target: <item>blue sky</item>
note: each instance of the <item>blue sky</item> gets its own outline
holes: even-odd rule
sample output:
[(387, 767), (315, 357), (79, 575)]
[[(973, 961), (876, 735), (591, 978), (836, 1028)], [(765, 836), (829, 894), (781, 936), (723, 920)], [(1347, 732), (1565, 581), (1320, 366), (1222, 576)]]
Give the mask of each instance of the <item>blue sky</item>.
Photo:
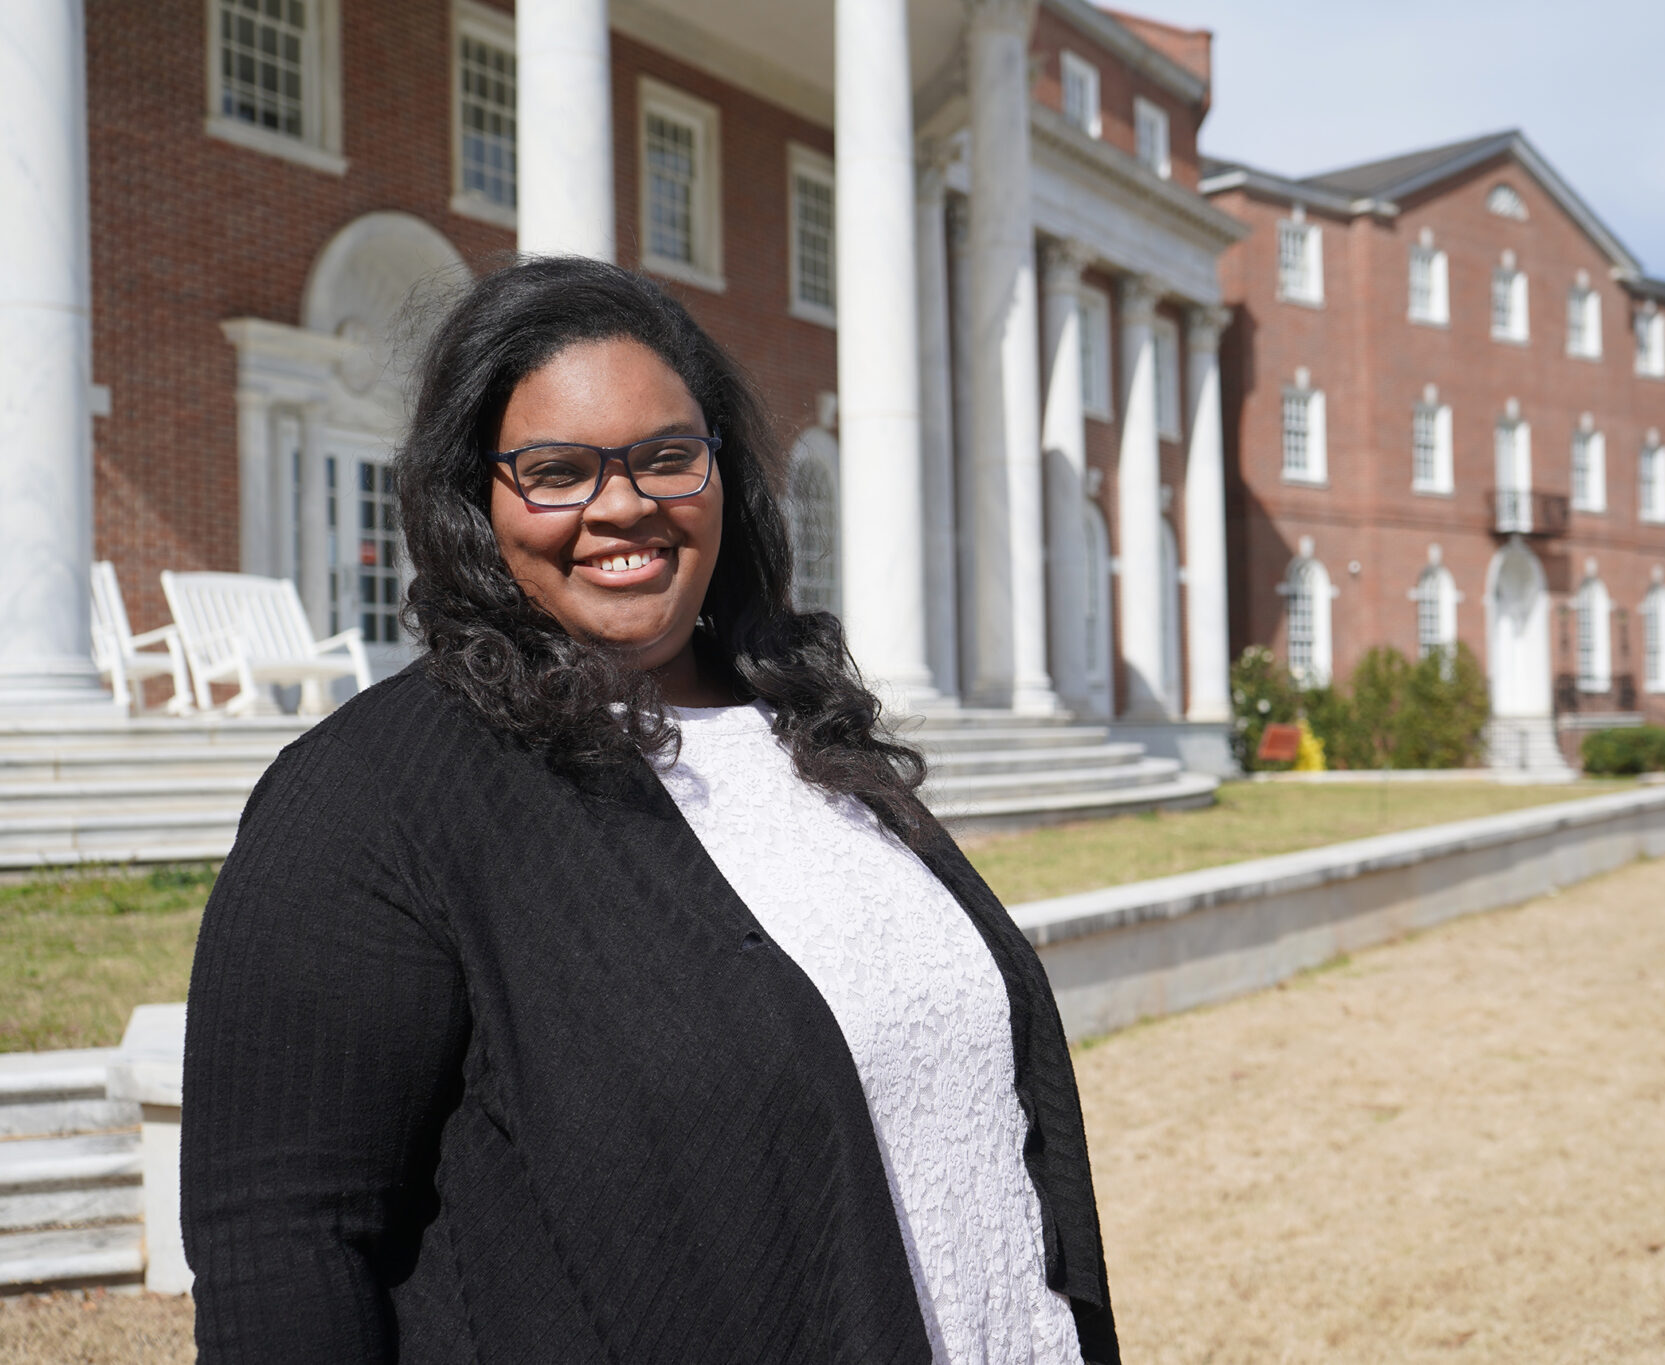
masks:
[(1585, 0), (1578, 5), (1530, 0), (1403, 0), (1390, 4), (1340, 0), (1117, 0), (1117, 6), (1167, 22), (1214, 31), (1214, 102), (1201, 138), (1204, 151), (1294, 176), (1518, 126), (1654, 277), (1665, 277), (1665, 0)]

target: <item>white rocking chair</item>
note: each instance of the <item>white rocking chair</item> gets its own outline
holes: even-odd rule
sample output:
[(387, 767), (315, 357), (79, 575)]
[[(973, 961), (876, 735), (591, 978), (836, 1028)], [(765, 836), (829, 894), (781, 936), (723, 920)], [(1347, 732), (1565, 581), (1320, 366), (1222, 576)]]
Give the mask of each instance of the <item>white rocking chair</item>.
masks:
[[(171, 624), (134, 636), (114, 566), (110, 561), (96, 561), (92, 566), (91, 578), (93, 658), (96, 666), (112, 688), (114, 703), (121, 710), (144, 711), (144, 682), (152, 677), (172, 676), (174, 691), (163, 709), (172, 714), (183, 715), (192, 711), (192, 695), (178, 630)], [(165, 646), (165, 653), (154, 652), (157, 645)]]
[(212, 709), (211, 685), (236, 682), (240, 690), (225, 706), (226, 715), (243, 716), (270, 709), (262, 684), (301, 685), (300, 713), (318, 715), (328, 710), (326, 686), (338, 678), (353, 676), (360, 691), (370, 686), (371, 676), (360, 629), (354, 627), (323, 640), (315, 640), (293, 582), (244, 574), (164, 571), (161, 575), (163, 589), (175, 619), (194, 684), (197, 703), (204, 711)]

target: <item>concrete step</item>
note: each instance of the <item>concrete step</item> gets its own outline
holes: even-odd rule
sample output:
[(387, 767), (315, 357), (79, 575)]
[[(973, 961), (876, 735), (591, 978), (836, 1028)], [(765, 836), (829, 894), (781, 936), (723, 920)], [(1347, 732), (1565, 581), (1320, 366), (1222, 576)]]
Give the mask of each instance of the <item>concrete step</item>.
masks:
[(1060, 748), (965, 749), (953, 750), (927, 755), (932, 775), (963, 775), (1020, 771), (1050, 772), (1068, 769), (1097, 768), (1138, 762), (1143, 755), (1143, 747), (1136, 744), (1111, 744), (1103, 742)]
[(277, 755), (280, 745), (194, 744), (71, 749), (39, 747), (0, 752), (0, 784), (52, 781), (99, 782), (114, 780), (193, 780), (207, 778), (229, 778), (245, 780), (251, 785)]
[(121, 812), (63, 813), (24, 816), (0, 814), (0, 870), (86, 863), (171, 862), (213, 861), (224, 857), (232, 845), (243, 804), (241, 799), (179, 810), (150, 810), (141, 805)]
[(0, 1292), (95, 1285), (137, 1284), (142, 1278), (144, 1267), (143, 1227), (137, 1221), (103, 1226), (0, 1233)]
[(952, 752), (971, 749), (1047, 749), (1078, 745), (1089, 746), (1105, 743), (1109, 733), (1107, 727), (1099, 725), (1074, 724), (1042, 727), (1015, 727), (1007, 725), (969, 726), (946, 729), (926, 728), (903, 736), (907, 741), (929, 752)]
[(60, 721), (0, 720), (0, 752), (14, 753), (26, 750), (69, 751), (97, 748), (127, 748), (235, 745), (269, 746), (274, 752), (310, 727), (315, 719), (284, 716), (235, 719), (230, 718), (186, 720), (152, 717), (123, 720), (114, 714), (77, 721), (72, 726)]
[(904, 719), (901, 723), (905, 730), (911, 728), (945, 732), (959, 729), (998, 728), (1041, 731), (1075, 726), (1082, 723), (1078, 718), (1068, 713), (1040, 716), (1016, 714), (1006, 710), (975, 708), (957, 708), (931, 712)]
[(136, 1127), (132, 1131), (0, 1142), (0, 1232), (134, 1220), (142, 1214), (140, 1137)]
[(1085, 768), (1039, 771), (1013, 771), (981, 774), (932, 776), (924, 786), (928, 804), (1017, 800), (1084, 793), (1107, 792), (1165, 783), (1181, 773), (1177, 760), (1142, 758), (1132, 761)]
[(38, 1053), (0, 1054), (0, 1144), (12, 1139), (62, 1136), (135, 1127), (141, 1121), (138, 1105), (106, 1098), (105, 1083), (108, 1065), (115, 1055), (115, 1049), (89, 1049)]
[(135, 807), (149, 811), (196, 809), (245, 801), (256, 779), (224, 775), (190, 778), (164, 777), (115, 778), (92, 780), (70, 780), (0, 781), (0, 815), (50, 815), (56, 813), (83, 815), (118, 814)]
[(933, 813), (956, 835), (1000, 832), (1044, 825), (1161, 810), (1199, 809), (1213, 804), (1220, 780), (1204, 774), (1179, 773), (1168, 780), (1145, 785), (1054, 794), (946, 802), (928, 801)]

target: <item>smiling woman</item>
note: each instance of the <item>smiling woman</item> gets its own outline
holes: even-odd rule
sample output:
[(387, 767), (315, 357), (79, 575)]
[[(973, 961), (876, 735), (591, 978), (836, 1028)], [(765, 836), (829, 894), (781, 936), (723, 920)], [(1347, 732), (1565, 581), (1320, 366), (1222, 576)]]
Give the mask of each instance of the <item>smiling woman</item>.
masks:
[(532, 260), (479, 281), (436, 332), (398, 478), (413, 577), (406, 614), (428, 651), (402, 674), (359, 695), (285, 752), (256, 789), (205, 914), (190, 991), (182, 1136), (182, 1211), (204, 1362), (598, 1360), (1070, 1365), (1118, 1358), (1079, 1106), (1059, 1020), (1039, 961), (1001, 906), (915, 796), (922, 761), (887, 735), (830, 613), (795, 612), (768, 426), (742, 377), (682, 308), (645, 279), (597, 261)]

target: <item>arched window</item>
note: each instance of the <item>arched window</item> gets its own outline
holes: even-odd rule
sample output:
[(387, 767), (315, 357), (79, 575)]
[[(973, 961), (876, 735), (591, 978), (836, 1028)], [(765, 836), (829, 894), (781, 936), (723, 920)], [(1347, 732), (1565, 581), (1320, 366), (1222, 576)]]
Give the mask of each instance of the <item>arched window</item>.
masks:
[(1610, 602), (1606, 588), (1600, 579), (1592, 574), (1581, 585), (1576, 593), (1578, 685), (1582, 691), (1606, 693), (1611, 687)]
[(838, 549), (838, 510), (836, 480), (831, 466), (819, 450), (813, 449), (806, 438), (792, 456), (788, 471), (786, 507), (789, 535), (794, 557), (793, 604), (798, 611), (822, 610), (837, 613), (840, 608)]
[(1308, 545), (1303, 543), (1303, 552), (1291, 564), (1285, 580), (1277, 591), (1286, 598), (1288, 667), (1302, 686), (1318, 686), (1329, 682), (1332, 671), (1331, 601), (1333, 594), (1330, 578), (1323, 565), (1311, 556)]
[(1457, 636), (1456, 610), (1457, 594), (1452, 576), (1442, 565), (1430, 564), (1420, 576), (1413, 594), (1417, 612), (1417, 632), (1419, 657), (1425, 657), (1438, 651), (1449, 651), (1455, 648)]
[(1644, 681), (1645, 690), (1651, 692), (1665, 692), (1665, 584), (1655, 583), (1645, 597), (1642, 605)]

